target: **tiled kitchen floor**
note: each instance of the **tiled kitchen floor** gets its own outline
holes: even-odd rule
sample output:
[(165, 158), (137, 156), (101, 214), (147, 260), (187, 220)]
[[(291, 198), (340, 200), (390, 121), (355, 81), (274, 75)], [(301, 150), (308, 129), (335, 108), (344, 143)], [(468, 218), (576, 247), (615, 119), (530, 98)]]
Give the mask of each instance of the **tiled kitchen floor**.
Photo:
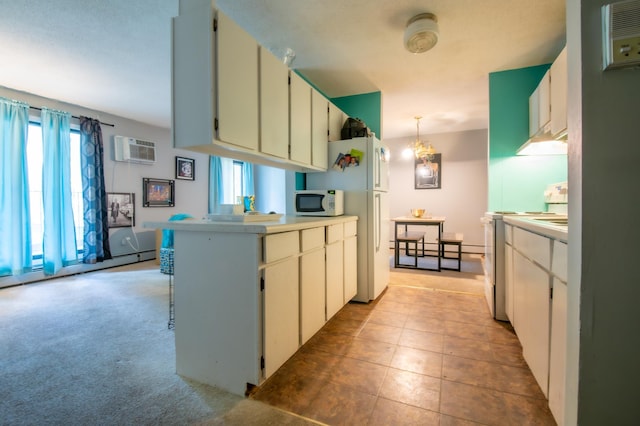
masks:
[(485, 301), (481, 295), (407, 286), (390, 286), (379, 299), (369, 304), (349, 303), (267, 381), (254, 392), (253, 398), (294, 413), (331, 425), (556, 425), (545, 398), (522, 357), (519, 343), (509, 324), (491, 320)]

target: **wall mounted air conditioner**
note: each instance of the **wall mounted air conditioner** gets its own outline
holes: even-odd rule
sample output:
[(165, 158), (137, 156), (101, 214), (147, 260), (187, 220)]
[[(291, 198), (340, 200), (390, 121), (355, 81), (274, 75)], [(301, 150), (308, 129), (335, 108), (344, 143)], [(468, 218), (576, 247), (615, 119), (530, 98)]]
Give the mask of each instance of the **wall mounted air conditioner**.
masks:
[(128, 137), (120, 136), (114, 136), (114, 160), (117, 161), (129, 162), (145, 164), (153, 164), (156, 160), (155, 143)]

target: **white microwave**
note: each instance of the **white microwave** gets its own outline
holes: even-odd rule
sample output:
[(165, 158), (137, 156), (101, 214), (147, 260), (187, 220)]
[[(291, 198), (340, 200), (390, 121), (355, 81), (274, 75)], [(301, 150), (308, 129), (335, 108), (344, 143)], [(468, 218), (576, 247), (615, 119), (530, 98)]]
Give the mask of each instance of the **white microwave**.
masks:
[(344, 214), (344, 192), (341, 190), (297, 190), (295, 194), (294, 206), (296, 215), (317, 216), (339, 216)]

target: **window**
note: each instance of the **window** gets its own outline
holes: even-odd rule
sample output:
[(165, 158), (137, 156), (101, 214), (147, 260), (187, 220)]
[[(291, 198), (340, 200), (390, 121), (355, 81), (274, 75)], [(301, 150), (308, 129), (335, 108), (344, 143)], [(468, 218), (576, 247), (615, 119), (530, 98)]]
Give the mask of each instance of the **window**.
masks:
[[(27, 152), (27, 160), (31, 223), (33, 267), (42, 267), (43, 225), (44, 219), (42, 195), (42, 170), (43, 164), (42, 153), (42, 133), (40, 123), (36, 122), (30, 122), (28, 131)], [(83, 206), (80, 149), (80, 132), (72, 129), (70, 137), (70, 147), (71, 165), (70, 165), (74, 221), (78, 251), (81, 252), (83, 247)]]
[(233, 185), (232, 192), (232, 200), (236, 200), (240, 197), (244, 195), (243, 192), (243, 162), (234, 160), (233, 163), (233, 177), (232, 181)]

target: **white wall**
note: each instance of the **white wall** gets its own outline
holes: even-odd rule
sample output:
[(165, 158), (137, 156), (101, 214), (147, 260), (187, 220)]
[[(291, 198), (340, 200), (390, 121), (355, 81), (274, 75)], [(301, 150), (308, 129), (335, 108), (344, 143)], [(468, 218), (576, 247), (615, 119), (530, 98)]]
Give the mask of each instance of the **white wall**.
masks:
[[(444, 232), (464, 232), (464, 251), (469, 252), (484, 253), (484, 231), (480, 224), (480, 219), (487, 209), (488, 185), (487, 157), (488, 153), (488, 133), (486, 129), (468, 131), (421, 136), (422, 141), (430, 141), (438, 153), (442, 154), (441, 175), (441, 189), (414, 189), (414, 159), (403, 159), (402, 152), (410, 143), (415, 142), (415, 137), (392, 139), (385, 139), (384, 143), (389, 146), (391, 155), (390, 166), (390, 217), (407, 216), (412, 208), (423, 208), (434, 216), (445, 216)], [(393, 225), (390, 234), (393, 238)]]
[(601, 6), (610, 1), (594, 0), (567, 0), (567, 42), (569, 85), (569, 188), (569, 221), (568, 329), (567, 384), (568, 402), (565, 413), (565, 425), (638, 424), (638, 384), (640, 380), (640, 371), (637, 366), (640, 355), (640, 334), (636, 331), (640, 320), (640, 286), (636, 267), (640, 253), (637, 242), (640, 238), (640, 205), (636, 199), (638, 193), (640, 148), (637, 120), (640, 109), (640, 69), (602, 70)]
[[(108, 192), (133, 192), (135, 196), (135, 225), (132, 229), (126, 228), (115, 228), (110, 230), (111, 238), (110, 242), (114, 256), (119, 256), (149, 250), (155, 250), (154, 239), (140, 233), (156, 232), (143, 227), (144, 222), (166, 220), (172, 215), (178, 213), (187, 213), (201, 219), (208, 211), (208, 193), (209, 159), (208, 155), (184, 150), (173, 149), (170, 129), (152, 126), (120, 117), (10, 89), (0, 86), (0, 96), (25, 102), (34, 107), (47, 107), (69, 112), (76, 117), (82, 115), (98, 119), (104, 123), (111, 123), (114, 127), (102, 124), (105, 164), (105, 184)], [(156, 143), (156, 164), (146, 165), (113, 161), (113, 135), (127, 136)], [(142, 181), (144, 177), (175, 180), (175, 207), (142, 207), (143, 197), (143, 186)], [(195, 159), (195, 181), (188, 181), (175, 179), (175, 155)], [(121, 245), (122, 238), (125, 234), (134, 236), (133, 240), (134, 248)], [(32, 115), (39, 116), (39, 111), (32, 110)], [(112, 237), (117, 234), (117, 238)]]

